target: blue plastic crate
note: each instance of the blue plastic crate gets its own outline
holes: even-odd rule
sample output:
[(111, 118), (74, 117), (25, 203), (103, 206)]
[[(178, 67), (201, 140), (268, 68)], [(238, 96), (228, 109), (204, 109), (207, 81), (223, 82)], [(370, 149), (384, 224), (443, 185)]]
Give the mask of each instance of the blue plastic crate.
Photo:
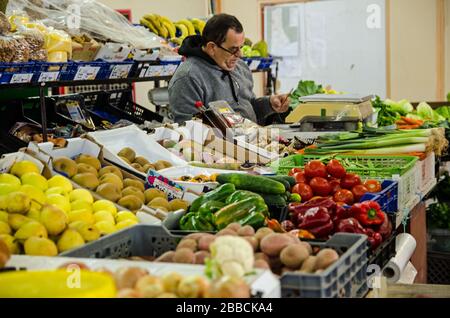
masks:
[(106, 75), (105, 69), (109, 68), (106, 62), (100, 62), (96, 61), (94, 62), (69, 62), (68, 67), (66, 71), (62, 72), (61, 76), (61, 80), (67, 81), (82, 80), (96, 80), (105, 79), (105, 73)]
[(35, 62), (28, 62), (26, 63), (0, 63), (0, 84), (19, 83), (28, 83), (32, 82), (33, 74), (34, 76), (34, 72)]
[(46, 82), (52, 82), (60, 80), (62, 76), (62, 74), (67, 73), (70, 69), (71, 65), (67, 62), (56, 63), (42, 62), (35, 62), (34, 71), (34, 75), (32, 81), (33, 83)]
[(391, 180), (384, 180), (381, 185), (383, 190), (377, 193), (367, 193), (361, 198), (360, 202), (367, 201), (375, 201), (380, 204), (383, 211), (389, 214), (394, 214), (398, 212), (398, 182)]
[(131, 77), (132, 71), (134, 65), (134, 61), (124, 61), (122, 62), (104, 62), (104, 64), (102, 67), (101, 73), (100, 75), (101, 79), (124, 79), (130, 77)]

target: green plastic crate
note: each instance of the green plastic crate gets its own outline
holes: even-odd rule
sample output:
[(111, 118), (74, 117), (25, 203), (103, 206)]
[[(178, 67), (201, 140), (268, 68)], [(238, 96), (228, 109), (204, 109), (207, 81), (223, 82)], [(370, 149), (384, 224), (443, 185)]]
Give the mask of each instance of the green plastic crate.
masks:
[[(418, 158), (414, 156), (363, 156), (337, 155), (334, 158), (340, 161), (347, 161), (362, 166), (345, 169), (349, 172), (355, 173), (362, 177), (379, 178), (390, 178), (394, 175), (399, 175), (401, 176), (413, 168), (418, 160)], [(303, 155), (299, 154), (286, 157), (272, 163), (271, 167), (275, 170), (278, 175), (287, 175), (290, 170), (295, 167), (304, 167), (309, 161), (322, 159), (325, 156), (311, 155)], [(324, 160), (325, 163), (330, 160)]]

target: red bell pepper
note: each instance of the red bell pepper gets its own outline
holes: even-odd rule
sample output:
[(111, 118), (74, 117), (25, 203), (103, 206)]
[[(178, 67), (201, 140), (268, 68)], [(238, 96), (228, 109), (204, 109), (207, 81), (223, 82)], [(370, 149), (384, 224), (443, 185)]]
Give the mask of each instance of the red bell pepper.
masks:
[(381, 209), (380, 205), (374, 201), (364, 201), (366, 202), (354, 204), (351, 209), (352, 214), (363, 226), (380, 225), (384, 222), (385, 216)]
[(349, 218), (345, 219), (339, 220), (338, 221), (336, 225), (336, 232), (354, 233), (359, 234), (366, 234), (364, 229), (358, 221), (357, 219), (353, 218)]
[(379, 233), (380, 233), (383, 238), (383, 240), (386, 240), (391, 234), (393, 229), (392, 224), (389, 218), (386, 213), (382, 213), (384, 214), (384, 220), (382, 224), (378, 226), (374, 227), (375, 231)]
[(315, 208), (311, 208), (304, 213), (298, 215), (298, 220), (299, 228), (309, 230), (309, 229), (324, 225), (324, 224), (328, 223), (331, 219), (327, 209), (322, 207), (313, 207)]
[(327, 209), (328, 209), (328, 211), (334, 210), (336, 206), (336, 204), (332, 199), (328, 198), (315, 198), (317, 199), (312, 199), (308, 201), (305, 203), (293, 203), (289, 204), (289, 211), (292, 213), (290, 214), (295, 216), (299, 214), (302, 214), (311, 208), (319, 207), (323, 207)]
[(328, 222), (320, 226), (314, 228), (308, 229), (309, 232), (314, 235), (314, 237), (319, 239), (323, 238), (327, 238), (329, 235), (333, 233), (334, 229), (334, 225), (330, 218), (330, 220)]
[(374, 250), (382, 243), (383, 239), (380, 233), (376, 232), (372, 229), (371, 228), (367, 228), (366, 231), (366, 235), (368, 236), (368, 240), (370, 244), (372, 250)]
[(336, 211), (333, 217), (333, 222), (336, 224), (338, 221), (352, 217), (352, 214), (351, 209), (347, 208), (342, 207), (344, 206), (337, 205), (336, 207)]

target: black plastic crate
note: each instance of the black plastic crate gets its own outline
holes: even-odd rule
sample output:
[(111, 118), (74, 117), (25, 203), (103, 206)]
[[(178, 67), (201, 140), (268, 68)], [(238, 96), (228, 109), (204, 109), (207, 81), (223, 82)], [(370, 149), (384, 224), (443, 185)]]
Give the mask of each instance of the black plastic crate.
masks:
[(450, 253), (438, 252), (430, 251), (432, 252), (428, 252), (427, 259), (427, 284), (439, 284), (450, 285)]
[(390, 259), (396, 255), (396, 236), (392, 233), (391, 236), (380, 245), (376, 250), (369, 254), (368, 265), (377, 265), (382, 269), (386, 266)]

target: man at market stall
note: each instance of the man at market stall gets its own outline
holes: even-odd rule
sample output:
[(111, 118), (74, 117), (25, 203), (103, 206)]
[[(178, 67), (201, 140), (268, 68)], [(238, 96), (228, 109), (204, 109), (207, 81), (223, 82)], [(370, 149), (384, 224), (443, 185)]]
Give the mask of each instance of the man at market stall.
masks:
[(169, 85), (169, 103), (175, 122), (183, 122), (190, 119), (200, 111), (195, 106), (196, 102), (201, 101), (206, 108), (210, 102), (221, 100), (228, 102), (235, 112), (239, 112), (244, 117), (261, 125), (265, 124), (269, 116), (278, 113), (282, 113), (288, 110), (289, 100), (287, 95), (278, 95), (256, 98), (253, 92), (253, 81), (252, 74), (246, 63), (241, 59), (242, 55), (241, 50), (245, 41), (245, 35), (241, 24), (236, 17), (226, 14), (219, 14), (211, 18), (206, 24), (202, 36), (198, 35), (186, 37), (178, 52), (188, 59), (178, 68)]

